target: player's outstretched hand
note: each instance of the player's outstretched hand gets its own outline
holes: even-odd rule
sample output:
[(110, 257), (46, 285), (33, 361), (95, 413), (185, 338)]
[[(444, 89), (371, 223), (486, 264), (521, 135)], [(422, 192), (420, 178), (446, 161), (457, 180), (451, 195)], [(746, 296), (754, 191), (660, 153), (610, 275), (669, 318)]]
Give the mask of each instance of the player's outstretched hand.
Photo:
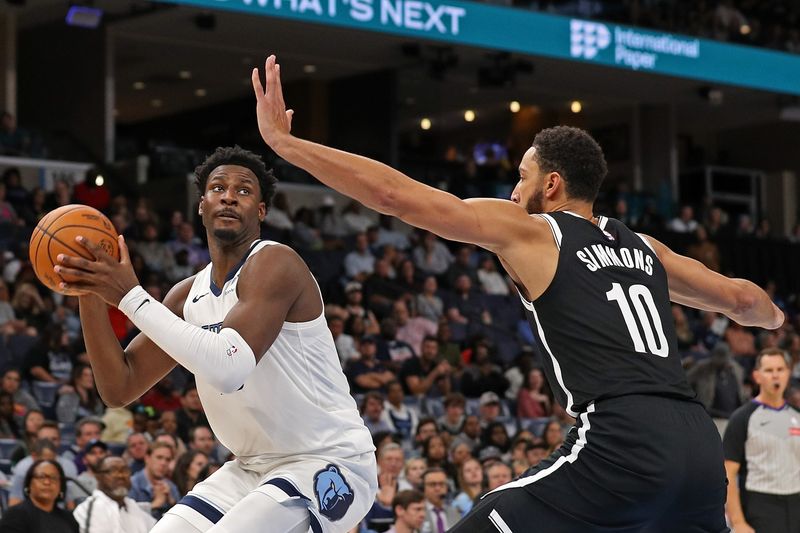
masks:
[(282, 139), (290, 134), (293, 110), (286, 110), (280, 78), (280, 65), (276, 63), (276, 58), (273, 54), (267, 58), (265, 65), (265, 77), (266, 89), (262, 84), (258, 68), (254, 68), (252, 72), (252, 82), (257, 102), (257, 117), (260, 134), (266, 143), (271, 147), (275, 149)]
[(83, 295), (91, 293), (95, 294), (111, 305), (117, 306), (122, 298), (133, 288), (139, 284), (130, 259), (129, 251), (122, 236), (118, 238), (120, 257), (119, 261), (107, 254), (101, 247), (82, 236), (78, 236), (75, 241), (90, 253), (94, 260), (60, 254), (57, 258), (59, 264), (54, 267), (54, 271), (60, 276), (71, 281), (59, 283), (62, 290), (68, 290), (73, 294)]

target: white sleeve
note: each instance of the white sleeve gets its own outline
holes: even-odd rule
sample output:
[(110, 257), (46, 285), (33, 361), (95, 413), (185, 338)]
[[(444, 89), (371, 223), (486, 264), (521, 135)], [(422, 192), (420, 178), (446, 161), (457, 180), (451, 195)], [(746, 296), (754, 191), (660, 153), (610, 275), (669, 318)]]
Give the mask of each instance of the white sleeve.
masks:
[(140, 330), (144, 334), (169, 355), (188, 370), (222, 393), (230, 393), (239, 390), (256, 365), (255, 356), (251, 348), (236, 330), (227, 327), (216, 333), (188, 323), (177, 316), (165, 306), (150, 296), (140, 285), (128, 292), (120, 302), (118, 307)]

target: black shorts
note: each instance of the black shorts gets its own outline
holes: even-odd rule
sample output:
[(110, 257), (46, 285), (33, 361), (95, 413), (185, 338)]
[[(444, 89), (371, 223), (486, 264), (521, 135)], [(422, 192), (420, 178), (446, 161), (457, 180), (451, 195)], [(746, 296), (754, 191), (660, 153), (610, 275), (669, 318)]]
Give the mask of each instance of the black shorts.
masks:
[(711, 419), (700, 404), (655, 396), (632, 395), (595, 402), (581, 415), (560, 449), (517, 479), (488, 494), (450, 531), (457, 533), (492, 533), (661, 532), (668, 533), (727, 532), (724, 510), (726, 495), (726, 480), (720, 436)]
[(800, 533), (800, 493), (788, 495), (777, 495), (747, 491), (743, 492), (744, 511), (745, 519), (757, 533)]

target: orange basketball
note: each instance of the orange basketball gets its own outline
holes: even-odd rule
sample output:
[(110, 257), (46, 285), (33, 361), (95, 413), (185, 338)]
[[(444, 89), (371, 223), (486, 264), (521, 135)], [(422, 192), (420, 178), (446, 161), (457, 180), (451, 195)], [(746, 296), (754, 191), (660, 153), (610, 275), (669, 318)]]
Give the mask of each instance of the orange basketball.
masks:
[[(29, 257), (35, 272), (40, 281), (52, 290), (64, 294), (70, 294), (69, 290), (61, 290), (58, 285), (63, 279), (52, 269), (57, 263), (57, 256), (62, 253), (72, 256), (81, 256), (90, 260), (94, 259), (89, 252), (77, 243), (75, 238), (81, 235), (91, 242), (102, 247), (112, 257), (119, 258), (118, 235), (110, 220), (99, 211), (89, 206), (78, 204), (69, 204), (53, 210), (42, 218), (33, 231), (29, 246)], [(68, 284), (70, 279), (64, 278)]]

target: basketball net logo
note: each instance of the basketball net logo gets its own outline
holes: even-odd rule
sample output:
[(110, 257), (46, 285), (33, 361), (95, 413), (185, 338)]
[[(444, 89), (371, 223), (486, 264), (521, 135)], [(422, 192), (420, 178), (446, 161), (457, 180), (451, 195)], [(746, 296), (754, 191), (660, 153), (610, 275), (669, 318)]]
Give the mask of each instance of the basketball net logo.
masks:
[(605, 49), (610, 45), (611, 39), (611, 34), (608, 29), (604, 24), (574, 19), (572, 19), (570, 23), (571, 44), (570, 51), (570, 55), (577, 58), (592, 59), (596, 56), (599, 51)]

